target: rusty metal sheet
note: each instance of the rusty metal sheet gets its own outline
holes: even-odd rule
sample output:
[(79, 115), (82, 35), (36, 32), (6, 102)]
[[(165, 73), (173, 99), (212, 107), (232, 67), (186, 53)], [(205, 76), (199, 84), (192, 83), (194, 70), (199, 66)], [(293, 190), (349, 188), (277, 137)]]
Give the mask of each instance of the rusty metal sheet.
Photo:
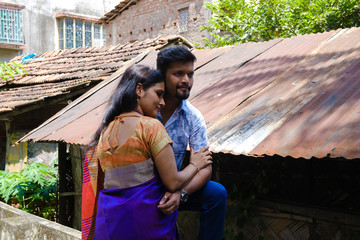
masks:
[[(312, 156), (320, 158), (325, 156), (336, 157), (344, 157), (349, 159), (360, 158), (360, 38), (360, 28), (353, 28), (348, 30), (343, 30), (340, 34), (329, 41), (313, 56), (309, 60), (300, 70), (302, 74), (298, 74), (294, 79), (298, 84), (307, 80), (304, 84), (307, 84), (302, 88), (303, 94), (301, 97), (305, 104), (299, 104), (301, 107), (292, 117), (288, 119), (251, 152), (255, 154), (259, 153), (266, 154), (275, 153), (281, 155), (289, 154), (294, 157), (300, 157), (311, 158)], [(273, 144), (282, 138), (282, 143)], [(308, 68), (310, 71), (303, 71)], [(316, 71), (317, 74), (312, 73)]]
[[(233, 48), (233, 46), (227, 46), (229, 47), (225, 47), (210, 49), (196, 49), (192, 50), (192, 52), (196, 57), (197, 59), (194, 65), (194, 69), (196, 70), (213, 60), (217, 58), (219, 56)], [(158, 51), (153, 51), (148, 54), (141, 62), (141, 64), (147, 65), (153, 68), (156, 68), (156, 63), (157, 55), (159, 51), (157, 50)]]
[[(92, 109), (88, 112), (84, 112), (84, 115), (78, 116), (74, 121), (70, 121), (66, 124), (55, 130), (49, 135), (42, 139), (48, 141), (61, 141), (73, 144), (77, 144), (86, 145), (91, 141), (94, 134), (97, 128), (100, 124), (103, 116), (106, 110), (107, 102), (106, 102), (101, 105), (97, 105)], [(50, 128), (55, 129), (54, 126), (48, 126), (45, 128)], [(88, 123), (91, 123), (90, 127)], [(63, 134), (66, 133), (66, 135)]]
[[(36, 141), (62, 141), (70, 143), (75, 143), (82, 144), (84, 141), (76, 142), (82, 139), (82, 137), (90, 135), (94, 133), (101, 119), (100, 115), (96, 113), (102, 108), (98, 108), (107, 103), (111, 94), (117, 85), (117, 81), (102, 82), (96, 86), (91, 90), (75, 101), (66, 108), (44, 123), (38, 128), (34, 130), (24, 137), (21, 141), (27, 141), (31, 140)], [(87, 134), (81, 129), (84, 128), (89, 132)], [(88, 116), (85, 118), (82, 116)]]
[(233, 54), (224, 54), (219, 61), (241, 67), (231, 71), (231, 65), (222, 64), (215, 61), (211, 67), (209, 66), (204, 67), (203, 75), (197, 76), (195, 80), (197, 85), (200, 80), (200, 85), (204, 85), (204, 81), (213, 82), (215, 81), (205, 79), (212, 77), (205, 73), (218, 66), (228, 69), (218, 76), (218, 81), (214, 83), (192, 99), (194, 106), (204, 113), (205, 120), (208, 122), (214, 122), (229, 112), (248, 98), (260, 91), (281, 75), (286, 72), (305, 58), (312, 52), (316, 50), (318, 46), (335, 34), (335, 32), (328, 32), (314, 37), (311, 35), (305, 35), (287, 39), (279, 40), (275, 42), (265, 42), (248, 45), (241, 45), (232, 50)]
[[(102, 115), (97, 112), (103, 110), (103, 106), (106, 104), (118, 82), (116, 78), (121, 75), (126, 68), (137, 61), (141, 61), (140, 64), (148, 65), (152, 67), (156, 66), (157, 51), (154, 50), (144, 56), (145, 58), (140, 57), (128, 62), (120, 69), (106, 80), (98, 85), (78, 99), (69, 106), (37, 128), (24, 137), (21, 141), (27, 141), (31, 140), (36, 141), (62, 141), (70, 143), (83, 144), (87, 144), (96, 130), (101, 120)], [(205, 51), (201, 51), (201, 62), (204, 63), (208, 62), (215, 58), (228, 49), (223, 47), (221, 50), (207, 50), (206, 52), (210, 54), (207, 57), (203, 54)]]
[(226, 52), (230, 51), (234, 46), (227, 46), (223, 47), (210, 49), (195, 49), (191, 52), (196, 56), (197, 59), (194, 65), (194, 69), (197, 70), (201, 67), (213, 60), (215, 59)]
[[(214, 152), (228, 152), (234, 154), (242, 154), (259, 156), (264, 155), (272, 155), (291, 156), (295, 158), (308, 158), (315, 157), (320, 158), (328, 156), (333, 158), (340, 157), (354, 159), (360, 157), (360, 83), (359, 79), (360, 73), (360, 28), (353, 28), (336, 32), (302, 60), (277, 77), (273, 82), (241, 104), (230, 113), (209, 127), (209, 141)], [(317, 34), (308, 36), (309, 44), (324, 35)]]
[(243, 44), (235, 46), (231, 50), (226, 52), (207, 64), (203, 66), (195, 72), (194, 79), (194, 83), (193, 87), (191, 91), (190, 100), (191, 100), (204, 91), (208, 88), (211, 87), (219, 81), (227, 76), (239, 68), (245, 63), (249, 61), (258, 55), (264, 52), (281, 41), (281, 39), (277, 39), (275, 40), (269, 41), (262, 44), (250, 43)]
[[(353, 28), (325, 33), (300, 36), (288, 39), (279, 39), (268, 42), (237, 46), (212, 59), (210, 52), (201, 56), (205, 63), (196, 71), (194, 87), (191, 102), (201, 110), (208, 121), (208, 134), (212, 151), (256, 156), (267, 155), (276, 155), (307, 158), (316, 157), (321, 158), (326, 156), (352, 159), (360, 157), (360, 28)], [(71, 143), (87, 144), (102, 118), (102, 112), (110, 93), (114, 89), (115, 77), (100, 84), (49, 120), (22, 140), (49, 141), (63, 141)], [(154, 59), (155, 53), (148, 57), (145, 62)], [(124, 69), (118, 70), (118, 76)]]

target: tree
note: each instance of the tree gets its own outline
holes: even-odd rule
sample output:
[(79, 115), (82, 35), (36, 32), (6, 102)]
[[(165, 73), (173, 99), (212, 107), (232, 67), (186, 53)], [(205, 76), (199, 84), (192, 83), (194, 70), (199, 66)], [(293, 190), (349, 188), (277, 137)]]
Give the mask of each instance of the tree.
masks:
[(207, 30), (214, 39), (214, 42), (204, 37), (205, 47), (217, 47), (248, 42), (254, 42), (265, 41), (280, 37), (286, 38), (298, 35), (322, 32), (342, 28), (347, 28), (356, 26), (360, 26), (360, 0), (218, 0), (217, 3), (205, 2), (205, 7), (211, 11), (212, 15), (208, 26), (202, 26), (201, 31)]

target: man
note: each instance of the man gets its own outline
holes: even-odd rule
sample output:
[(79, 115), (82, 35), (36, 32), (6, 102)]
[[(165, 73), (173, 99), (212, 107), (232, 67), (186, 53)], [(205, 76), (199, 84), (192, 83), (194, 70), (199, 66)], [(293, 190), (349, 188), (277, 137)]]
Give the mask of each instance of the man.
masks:
[[(179, 46), (173, 46), (162, 50), (158, 54), (157, 63), (157, 67), (166, 79), (166, 90), (164, 95), (165, 105), (161, 110), (159, 115), (159, 119), (164, 125), (170, 137), (173, 141), (173, 148), (177, 164), (178, 170), (180, 170), (186, 151), (188, 144), (196, 153), (202, 148), (208, 148), (206, 129), (205, 121), (201, 113), (186, 100), (189, 97), (191, 88), (193, 84), (194, 64), (196, 58), (187, 48)], [(212, 169), (211, 165), (197, 173), (190, 183), (181, 190), (173, 193), (166, 193), (167, 198), (163, 197), (160, 202), (158, 207), (165, 213), (169, 214), (179, 208), (179, 210), (200, 211), (200, 219), (198, 235), (198, 239), (221, 239), (223, 231), (226, 205), (227, 193), (224, 187), (220, 184), (210, 180)]]

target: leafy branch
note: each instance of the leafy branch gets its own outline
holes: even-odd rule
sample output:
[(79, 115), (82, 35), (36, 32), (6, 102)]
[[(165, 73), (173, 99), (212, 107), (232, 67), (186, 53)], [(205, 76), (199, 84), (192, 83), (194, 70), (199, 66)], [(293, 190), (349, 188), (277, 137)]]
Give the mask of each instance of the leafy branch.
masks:
[[(209, 24), (201, 27), (201, 31), (207, 31), (213, 38), (204, 38), (205, 47), (217, 47), (248, 42), (252, 42), (267, 41), (276, 38), (286, 38), (298, 35), (322, 32), (333, 30), (340, 28), (346, 28), (360, 26), (360, 20), (359, 16), (360, 10), (360, 0), (222, 0), (215, 3), (208, 2), (204, 2), (205, 7), (211, 12), (212, 16), (208, 21)], [(200, 46), (199, 42), (196, 46)]]
[(0, 78), (6, 82), (11, 79), (15, 78), (15, 77), (17, 74), (21, 76), (27, 73), (25, 69), (23, 68), (22, 64), (14, 62), (6, 63), (8, 62), (1, 62), (0, 60)]

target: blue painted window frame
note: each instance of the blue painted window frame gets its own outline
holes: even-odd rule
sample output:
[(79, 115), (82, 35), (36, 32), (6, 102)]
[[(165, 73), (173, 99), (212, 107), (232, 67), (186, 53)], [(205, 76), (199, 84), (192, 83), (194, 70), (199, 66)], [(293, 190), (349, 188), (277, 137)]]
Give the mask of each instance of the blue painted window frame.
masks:
[(12, 9), (0, 8), (0, 42), (10, 43), (17, 44), (24, 44), (24, 41), (22, 25), (22, 14), (21, 10), (16, 9)]

